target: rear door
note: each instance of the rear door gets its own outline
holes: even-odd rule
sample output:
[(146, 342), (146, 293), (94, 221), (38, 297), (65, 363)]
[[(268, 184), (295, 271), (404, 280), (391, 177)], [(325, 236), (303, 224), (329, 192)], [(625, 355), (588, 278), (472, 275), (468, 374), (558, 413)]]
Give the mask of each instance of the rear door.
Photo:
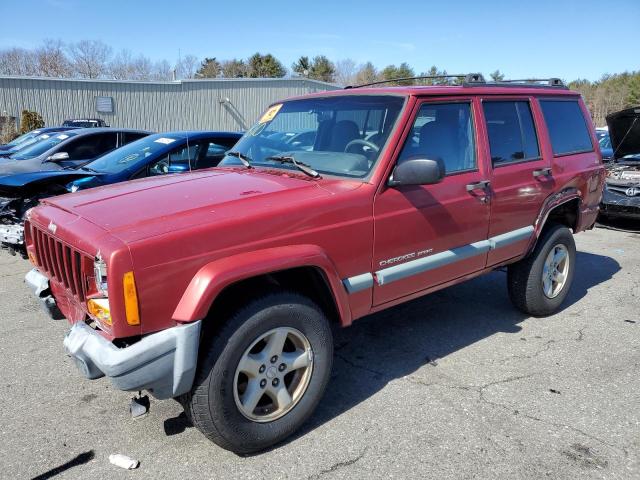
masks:
[(491, 219), (489, 229), (489, 237), (492, 242), (492, 249), (488, 254), (487, 265), (490, 266), (520, 255), (525, 249), (533, 233), (533, 226), (545, 199), (553, 192), (554, 182), (550, 169), (551, 160), (540, 146), (538, 125), (542, 125), (542, 116), (535, 99), (530, 97), (491, 98), (482, 98), (482, 110), (488, 139), (486, 143), (491, 164)]
[(374, 290), (374, 305), (379, 305), (433, 287), (478, 271), (484, 268), (488, 249), (487, 235), (489, 222), (489, 198), (485, 181), (488, 175), (482, 149), (477, 147), (476, 122), (479, 104), (470, 98), (455, 97), (421, 101), (417, 104), (412, 125), (407, 131), (404, 143), (396, 161), (398, 163), (415, 156), (441, 160), (445, 164), (446, 176), (440, 183), (432, 185), (386, 187), (375, 197), (374, 212), (375, 231), (373, 269), (375, 275)]

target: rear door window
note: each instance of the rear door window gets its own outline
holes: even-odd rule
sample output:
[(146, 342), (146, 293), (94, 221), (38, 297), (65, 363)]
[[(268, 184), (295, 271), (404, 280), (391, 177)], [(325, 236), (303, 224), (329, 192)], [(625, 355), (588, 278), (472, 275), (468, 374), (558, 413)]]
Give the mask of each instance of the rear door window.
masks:
[(139, 132), (123, 132), (122, 137), (123, 135), (123, 140), (122, 145), (124, 145), (139, 139), (145, 137), (149, 134), (145, 133)]
[(554, 155), (560, 155), (592, 151), (593, 147), (587, 124), (578, 101), (556, 100), (541, 100), (540, 103), (550, 136), (553, 151)]
[(202, 154), (197, 162), (197, 169), (206, 168), (216, 167), (224, 157), (225, 153), (233, 146), (235, 142), (234, 140), (217, 139), (204, 140), (201, 148)]
[(529, 103), (529, 101), (483, 101), (483, 107), (488, 133), (492, 163), (496, 166), (509, 163), (539, 159), (540, 155), (537, 136)]
[(149, 173), (151, 176), (160, 175), (171, 173), (178, 173), (190, 171), (195, 168), (199, 152), (202, 145), (198, 143), (196, 143), (176, 149), (165, 155), (149, 166)]
[(117, 133), (103, 133), (83, 136), (65, 146), (59, 151), (66, 151), (69, 156), (69, 160), (86, 160), (95, 158), (116, 148), (117, 146)]

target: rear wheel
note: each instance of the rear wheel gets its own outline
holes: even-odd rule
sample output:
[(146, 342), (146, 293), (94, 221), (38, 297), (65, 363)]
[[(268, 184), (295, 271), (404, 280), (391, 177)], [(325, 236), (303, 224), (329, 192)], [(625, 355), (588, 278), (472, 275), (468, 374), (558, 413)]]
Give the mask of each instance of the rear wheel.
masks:
[(517, 308), (526, 313), (535, 316), (545, 316), (556, 312), (568, 294), (573, 278), (574, 272), (576, 251), (573, 236), (570, 229), (562, 225), (554, 225), (547, 228), (543, 233), (531, 255), (520, 261), (508, 266), (508, 288), (511, 301)]
[(319, 402), (329, 379), (332, 361), (332, 338), (329, 323), (320, 308), (308, 299), (295, 293), (280, 292), (267, 294), (251, 302), (234, 314), (205, 348), (192, 392), (183, 399), (185, 410), (196, 427), (210, 439), (225, 449), (244, 454), (259, 451), (278, 443), (298, 429), (311, 414)]

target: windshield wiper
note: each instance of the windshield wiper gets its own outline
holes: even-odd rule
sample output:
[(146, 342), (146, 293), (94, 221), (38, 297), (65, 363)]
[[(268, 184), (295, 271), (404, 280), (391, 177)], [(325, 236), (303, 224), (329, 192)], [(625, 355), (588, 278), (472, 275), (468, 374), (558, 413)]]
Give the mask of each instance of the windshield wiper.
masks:
[(242, 153), (238, 151), (229, 151), (225, 153), (228, 155), (233, 156), (239, 159), (242, 164), (248, 169), (253, 168), (251, 164), (251, 159)]
[(309, 165), (300, 161), (298, 161), (291, 155), (284, 155), (280, 156), (269, 156), (264, 160), (270, 160), (282, 163), (283, 164), (290, 164), (294, 165), (297, 169), (310, 176), (314, 178), (321, 178), (320, 173), (316, 171)]

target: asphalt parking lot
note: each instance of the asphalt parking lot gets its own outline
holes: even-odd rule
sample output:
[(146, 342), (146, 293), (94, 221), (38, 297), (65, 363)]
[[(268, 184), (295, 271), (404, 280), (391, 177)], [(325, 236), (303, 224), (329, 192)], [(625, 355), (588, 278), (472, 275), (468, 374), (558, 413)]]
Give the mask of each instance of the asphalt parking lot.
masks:
[[(0, 477), (5, 478), (207, 478), (406, 478), (575, 479), (579, 478), (640, 479), (640, 234), (598, 229), (578, 235), (577, 277), (563, 311), (546, 319), (530, 318), (513, 310), (506, 295), (505, 272), (496, 272), (362, 320), (349, 329), (337, 332), (333, 379), (320, 407), (302, 432), (283, 445), (259, 455), (242, 458), (214, 446), (186, 422), (180, 406), (174, 401), (152, 402), (150, 415), (133, 421), (127, 412), (130, 394), (114, 390), (106, 380), (84, 381), (61, 349), (67, 323), (48, 320), (22, 282), (29, 263), (0, 251), (0, 370)], [(123, 453), (141, 461), (136, 471), (125, 471), (108, 463), (110, 453)]]

